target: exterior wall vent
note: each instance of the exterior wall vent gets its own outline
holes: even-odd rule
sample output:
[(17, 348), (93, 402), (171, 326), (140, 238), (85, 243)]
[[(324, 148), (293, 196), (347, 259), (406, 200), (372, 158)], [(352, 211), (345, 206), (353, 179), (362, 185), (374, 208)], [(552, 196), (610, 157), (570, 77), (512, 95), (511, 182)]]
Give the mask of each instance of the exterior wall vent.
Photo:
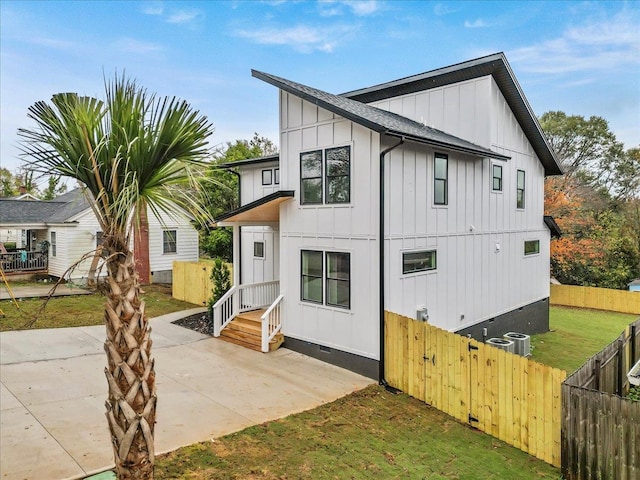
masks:
[(510, 353), (515, 353), (515, 346), (514, 342), (510, 340), (506, 340), (502, 338), (491, 338), (486, 341), (486, 343), (492, 346), (506, 351)]
[(508, 332), (503, 335), (503, 338), (514, 342), (515, 349), (514, 353), (526, 357), (530, 356), (530, 336), (525, 334), (513, 332)]

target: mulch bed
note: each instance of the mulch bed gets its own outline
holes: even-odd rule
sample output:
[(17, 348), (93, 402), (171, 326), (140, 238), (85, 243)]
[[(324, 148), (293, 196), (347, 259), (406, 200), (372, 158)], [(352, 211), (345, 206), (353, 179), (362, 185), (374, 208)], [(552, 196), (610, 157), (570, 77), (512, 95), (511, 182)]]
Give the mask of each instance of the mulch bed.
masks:
[(211, 335), (213, 330), (212, 322), (209, 319), (208, 312), (206, 312), (196, 314), (177, 320), (172, 323), (206, 335)]

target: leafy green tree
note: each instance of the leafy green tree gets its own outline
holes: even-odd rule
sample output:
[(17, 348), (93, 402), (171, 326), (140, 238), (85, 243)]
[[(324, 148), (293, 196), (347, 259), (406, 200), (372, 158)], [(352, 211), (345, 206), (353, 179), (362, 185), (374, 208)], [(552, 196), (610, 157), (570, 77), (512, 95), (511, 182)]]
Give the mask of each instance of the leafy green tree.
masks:
[[(209, 212), (212, 218), (216, 218), (223, 213), (239, 207), (239, 188), (237, 175), (226, 169), (219, 168), (220, 165), (246, 159), (257, 158), (277, 153), (277, 149), (272, 141), (254, 132), (252, 140), (237, 140), (233, 142), (227, 142), (226, 147), (214, 156), (214, 160), (206, 173), (203, 186), (209, 201)], [(228, 228), (217, 228), (202, 231), (200, 244), (203, 252), (212, 257), (219, 256), (228, 261), (232, 261), (232, 231)]]
[(11, 171), (6, 168), (0, 168), (0, 197), (12, 197), (17, 195), (18, 191), (17, 182), (14, 176)]
[(52, 175), (48, 177), (47, 184), (47, 188), (44, 189), (41, 194), (41, 198), (44, 200), (50, 200), (67, 191), (67, 187), (65, 183), (61, 184), (60, 185), (61, 177), (56, 175)]
[(219, 257), (215, 257), (213, 266), (210, 278), (213, 282), (212, 295), (209, 300), (208, 304), (210, 309), (231, 287), (231, 282), (229, 268), (223, 259)]
[(77, 179), (91, 205), (103, 232), (103, 247), (108, 253), (106, 260), (105, 311), (108, 397), (106, 407), (118, 479), (152, 479), (154, 475), (154, 428), (156, 421), (156, 395), (154, 363), (151, 353), (150, 330), (130, 242), (130, 237), (141, 212), (176, 212), (180, 206), (195, 215), (207, 214), (184, 185), (197, 185), (192, 171), (208, 157), (207, 140), (212, 132), (212, 124), (186, 102), (171, 98), (158, 98), (124, 77), (116, 77), (111, 81), (105, 80), (105, 101), (66, 92), (54, 95), (50, 103), (39, 101), (29, 108), (28, 115), (36, 124), (32, 129), (20, 129), (21, 145), (29, 169), (49, 175), (58, 175)]

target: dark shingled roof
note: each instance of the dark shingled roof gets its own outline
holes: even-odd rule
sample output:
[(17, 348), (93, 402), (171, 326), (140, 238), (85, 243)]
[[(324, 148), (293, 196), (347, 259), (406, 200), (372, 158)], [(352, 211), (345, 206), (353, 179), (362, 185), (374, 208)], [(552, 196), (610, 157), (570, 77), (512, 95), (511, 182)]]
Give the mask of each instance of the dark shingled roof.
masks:
[(524, 94), (504, 54), (501, 52), (439, 69), (342, 94), (343, 97), (362, 102), (369, 103), (403, 95), (410, 94), (485, 76), (491, 74), (545, 169), (545, 175), (562, 175), (562, 171), (559, 160), (546, 138), (535, 115)]
[(29, 224), (40, 223), (45, 224), (60, 223), (64, 223), (74, 216), (90, 207), (85, 197), (80, 189), (74, 189), (50, 201), (22, 200), (0, 198), (0, 224)]
[(468, 141), (422, 124), (392, 112), (387, 111), (341, 96), (332, 94), (263, 72), (252, 70), (253, 76), (334, 113), (380, 133), (403, 138), (420, 143), (479, 156), (501, 159), (509, 159), (510, 157), (497, 153)]

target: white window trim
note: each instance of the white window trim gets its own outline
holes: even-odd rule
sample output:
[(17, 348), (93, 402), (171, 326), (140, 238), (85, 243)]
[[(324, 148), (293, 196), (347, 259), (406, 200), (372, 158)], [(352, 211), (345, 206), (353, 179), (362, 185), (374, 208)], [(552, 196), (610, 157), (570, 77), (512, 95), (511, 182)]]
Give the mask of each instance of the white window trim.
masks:
[[(537, 257), (541, 255), (541, 243), (540, 239), (536, 238), (534, 239), (526, 239), (524, 240), (522, 245), (523, 251), (523, 257), (526, 258)], [(529, 254), (525, 253), (525, 246), (527, 242), (538, 242), (538, 252), (533, 253), (529, 253)]]
[[(408, 249), (404, 249), (400, 250), (400, 278), (403, 279), (417, 276), (428, 275), (435, 275), (438, 271), (438, 256), (437, 249), (434, 245), (433, 247), (415, 248)], [(416, 271), (407, 273), (404, 273), (404, 254), (407, 253), (432, 252), (433, 251), (436, 255), (436, 267), (432, 269)]]
[[(354, 169), (354, 142), (346, 142), (348, 143), (333, 144), (300, 150), (297, 157), (299, 171), (298, 180), (300, 191), (299, 208), (318, 208), (327, 207), (332, 208), (353, 207), (353, 195), (354, 191), (353, 187)], [(326, 150), (342, 148), (343, 147), (349, 147), (350, 151), (349, 164), (349, 202), (337, 203), (328, 203), (326, 200)], [(302, 172), (300, 166), (300, 156), (306, 153), (316, 152), (321, 150), (321, 159), (322, 171), (321, 175), (322, 183), (322, 202), (318, 203), (312, 203), (302, 204)]]

